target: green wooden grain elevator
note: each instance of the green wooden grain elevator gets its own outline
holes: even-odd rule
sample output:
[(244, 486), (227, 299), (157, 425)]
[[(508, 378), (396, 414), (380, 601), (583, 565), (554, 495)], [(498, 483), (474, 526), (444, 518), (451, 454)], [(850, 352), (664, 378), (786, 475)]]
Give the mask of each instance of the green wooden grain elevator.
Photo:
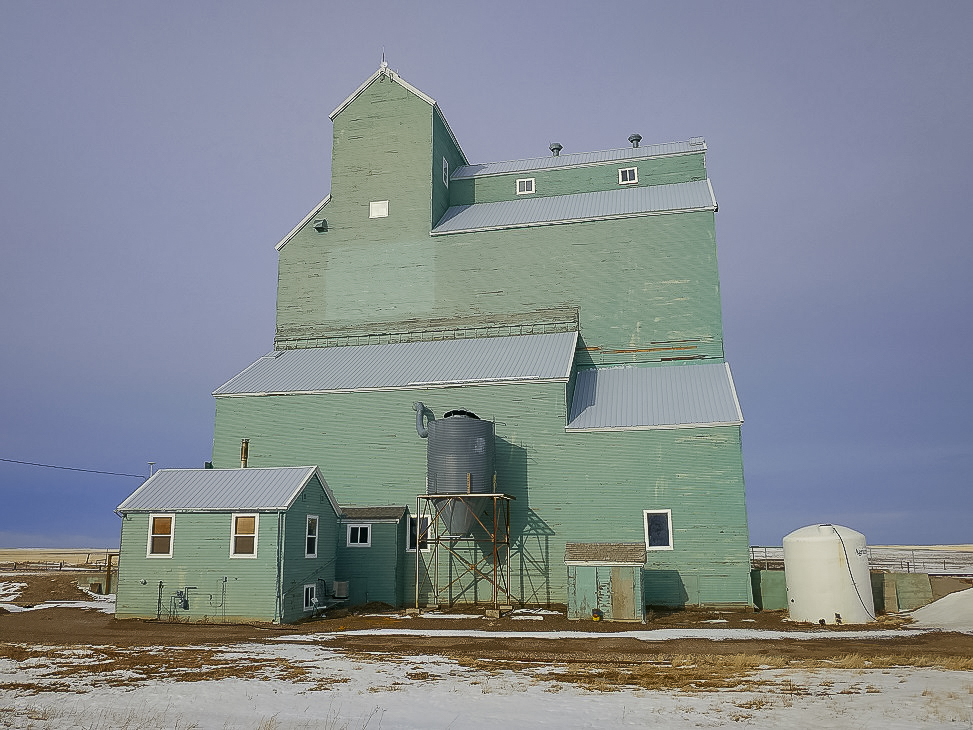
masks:
[[(213, 463), (216, 468), (240, 467), (240, 441), (249, 440), (249, 467), (317, 465), (341, 506), (360, 510), (338, 530), (338, 576), (359, 599), (410, 605), (416, 592), (416, 556), (424, 583), (430, 547), (417, 513), (427, 492), (427, 442), (417, 436), (415, 403), (421, 402), (435, 421), (450, 413), (472, 414), (494, 426), (495, 490), (507, 497), (509, 525), (502, 569), (509, 572), (505, 600), (526, 605), (567, 602), (566, 543), (644, 543), (646, 557), (639, 594), (646, 605), (749, 604), (749, 555), (740, 434), (742, 415), (724, 353), (715, 231), (716, 200), (706, 171), (704, 140), (646, 145), (634, 134), (625, 146), (598, 152), (564, 154), (559, 144), (541, 158), (470, 164), (436, 102), (384, 64), (334, 111), (331, 193), (280, 242), (275, 348), (217, 389)], [(482, 570), (464, 577), (447, 565), (448, 602), (481, 602), (489, 593)], [(393, 549), (375, 549), (363, 539), (387, 533)], [(480, 539), (467, 546), (481, 558), (488, 552)], [(431, 599), (428, 585), (420, 589), (420, 602)]]

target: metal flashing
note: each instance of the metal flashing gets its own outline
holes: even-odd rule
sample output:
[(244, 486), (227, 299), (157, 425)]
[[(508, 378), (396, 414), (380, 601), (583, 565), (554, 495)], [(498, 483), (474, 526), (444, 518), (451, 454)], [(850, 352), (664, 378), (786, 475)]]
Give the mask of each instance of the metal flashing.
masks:
[(594, 368), (580, 371), (577, 376), (567, 431), (656, 430), (741, 425), (743, 417), (727, 363), (690, 365)]
[(664, 143), (637, 147), (632, 147), (554, 156), (548, 156), (469, 165), (457, 168), (451, 176), (451, 180), (501, 175), (549, 169), (564, 169), (619, 162), (629, 160), (647, 159), (705, 152), (707, 148), (702, 138), (694, 138), (689, 141)]
[(430, 235), (440, 235), (571, 223), (701, 211), (717, 211), (717, 204), (709, 179), (682, 183), (637, 187), (545, 197), (535, 197), (449, 207)]
[(467, 339), (458, 339), (274, 351), (262, 357), (213, 392), (215, 397), (362, 392), (532, 382), (568, 382), (578, 336), (577, 331), (560, 333)]
[(329, 119), (333, 121), (338, 114), (340, 113), (349, 105), (377, 79), (383, 76), (400, 85), (432, 106), (436, 106), (436, 101), (420, 90), (410, 84), (403, 79), (384, 62), (383, 62), (376, 72), (375, 72), (348, 97), (331, 112)]
[(298, 232), (306, 226), (324, 207), (328, 205), (331, 199), (331, 195), (329, 194), (304, 217), (275, 247), (278, 252), (291, 240), (296, 236)]

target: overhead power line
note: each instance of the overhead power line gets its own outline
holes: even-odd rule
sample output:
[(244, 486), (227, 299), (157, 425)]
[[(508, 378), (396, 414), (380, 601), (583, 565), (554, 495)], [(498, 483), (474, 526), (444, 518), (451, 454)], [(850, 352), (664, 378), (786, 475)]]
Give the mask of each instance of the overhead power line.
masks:
[(145, 475), (139, 475), (87, 469), (73, 467), (45, 464), (17, 460), (0, 457), (0, 461), (5, 462), (38, 467), (58, 469), (97, 474), (137, 478), (146, 479)]

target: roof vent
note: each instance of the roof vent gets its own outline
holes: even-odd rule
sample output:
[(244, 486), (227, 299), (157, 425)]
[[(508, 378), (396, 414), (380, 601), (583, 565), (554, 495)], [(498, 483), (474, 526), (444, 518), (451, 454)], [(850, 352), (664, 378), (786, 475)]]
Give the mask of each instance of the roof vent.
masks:
[(563, 147), (559, 142), (555, 142), (550, 145), (549, 149), (556, 158), (559, 154)]
[(633, 148), (638, 148), (642, 138), (640, 134), (636, 134), (629, 135), (628, 140), (631, 144)]

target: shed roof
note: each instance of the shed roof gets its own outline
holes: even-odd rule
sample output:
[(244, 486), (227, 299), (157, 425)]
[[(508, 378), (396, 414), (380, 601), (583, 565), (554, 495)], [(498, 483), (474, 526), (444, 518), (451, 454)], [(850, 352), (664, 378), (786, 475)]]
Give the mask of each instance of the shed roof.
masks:
[(397, 521), (402, 518), (407, 509), (405, 506), (378, 506), (376, 507), (345, 507), (341, 508), (341, 518), (351, 521), (374, 521), (393, 520)]
[(430, 233), (437, 235), (486, 230), (559, 224), (596, 220), (710, 210), (717, 211), (717, 204), (709, 179), (697, 181), (543, 197), (532, 197), (515, 200), (471, 204), (450, 207)]
[(646, 548), (644, 543), (569, 543), (565, 544), (565, 555), (564, 560), (566, 564), (636, 565), (643, 565), (646, 560)]
[(674, 142), (600, 151), (541, 157), (462, 166), (456, 169), (450, 179), (460, 179), (535, 171), (549, 169), (574, 167), (681, 154), (705, 152), (706, 148), (705, 141), (700, 136), (683, 142)]
[(583, 431), (681, 428), (741, 424), (743, 419), (728, 363), (641, 367), (632, 366), (588, 369), (578, 372), (567, 430)]
[(230, 396), (305, 393), (353, 392), (513, 382), (567, 381), (573, 360), (578, 332), (561, 333), (470, 339), (463, 339), (273, 351), (262, 357), (214, 391), (214, 396)]
[(316, 466), (232, 469), (160, 469), (118, 506), (118, 512), (134, 512), (279, 511), (288, 509), (310, 480), (316, 475), (337, 515), (339, 508), (330, 489)]

